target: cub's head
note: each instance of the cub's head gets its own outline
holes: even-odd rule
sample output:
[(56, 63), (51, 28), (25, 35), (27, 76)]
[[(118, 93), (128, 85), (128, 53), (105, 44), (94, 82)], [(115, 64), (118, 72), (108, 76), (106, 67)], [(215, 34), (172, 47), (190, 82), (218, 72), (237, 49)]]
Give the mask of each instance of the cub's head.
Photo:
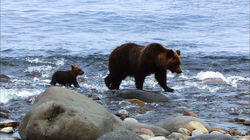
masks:
[(84, 73), (80, 68), (79, 66), (75, 65), (71, 65), (72, 70), (70, 70), (74, 72), (72, 73), (75, 73), (77, 75), (83, 75)]
[(181, 66), (181, 61), (179, 55), (180, 57), (180, 52), (179, 50), (175, 51), (171, 50), (173, 49), (168, 49), (164, 52), (162, 52), (158, 54), (158, 58), (159, 62), (158, 64), (160, 64), (160, 67), (167, 70), (167, 69), (174, 73), (182, 73), (182, 70), (180, 64)]

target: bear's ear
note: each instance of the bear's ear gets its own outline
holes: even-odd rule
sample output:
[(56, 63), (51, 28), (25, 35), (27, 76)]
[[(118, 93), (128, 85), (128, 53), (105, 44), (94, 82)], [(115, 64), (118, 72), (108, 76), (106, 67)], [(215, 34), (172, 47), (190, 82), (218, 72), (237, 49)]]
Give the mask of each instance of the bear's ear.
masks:
[(75, 67), (74, 63), (72, 66), (71, 64), (71, 68), (74, 69)]
[(180, 50), (178, 50), (176, 51), (179, 56), (180, 56)]
[(172, 49), (167, 52), (167, 57), (170, 58), (174, 56), (174, 51)]

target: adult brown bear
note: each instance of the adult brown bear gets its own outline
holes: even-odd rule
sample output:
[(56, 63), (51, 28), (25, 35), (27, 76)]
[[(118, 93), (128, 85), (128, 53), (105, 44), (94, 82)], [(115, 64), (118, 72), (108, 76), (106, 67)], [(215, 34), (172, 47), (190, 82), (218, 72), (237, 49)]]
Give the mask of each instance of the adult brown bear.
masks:
[(137, 89), (142, 89), (145, 77), (153, 73), (155, 74), (155, 78), (163, 89), (168, 92), (173, 92), (174, 90), (168, 87), (166, 83), (166, 70), (169, 70), (174, 73), (180, 73), (182, 72), (181, 68), (180, 52), (179, 50), (175, 51), (166, 48), (160, 44), (156, 43), (153, 43), (146, 46), (142, 46), (134, 43), (127, 43), (120, 46), (113, 50), (109, 57), (109, 75), (105, 78), (105, 82), (106, 86), (110, 89), (119, 89), (122, 80), (124, 80), (127, 76), (131, 76), (135, 78), (135, 84)]

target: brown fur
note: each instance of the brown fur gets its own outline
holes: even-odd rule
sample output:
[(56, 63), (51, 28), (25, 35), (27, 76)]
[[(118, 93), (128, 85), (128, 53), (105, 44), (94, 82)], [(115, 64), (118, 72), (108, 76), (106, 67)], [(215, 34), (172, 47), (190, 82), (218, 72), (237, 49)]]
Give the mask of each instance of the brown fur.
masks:
[(58, 71), (53, 74), (51, 82), (52, 83), (50, 84), (55, 86), (57, 82), (58, 83), (61, 84), (67, 87), (71, 87), (72, 83), (75, 87), (79, 88), (79, 85), (76, 79), (77, 76), (80, 75), (84, 74), (84, 73), (80, 68), (79, 66), (75, 65), (71, 65), (71, 68), (73, 68), (69, 71)]
[(156, 43), (148, 44), (150, 45), (144, 46), (138, 45), (134, 43), (127, 43), (120, 46), (113, 50), (109, 57), (109, 70), (110, 74), (105, 78), (105, 82), (106, 86), (110, 89), (119, 89), (122, 80), (124, 80), (127, 76), (131, 76), (135, 78), (136, 88), (138, 89), (142, 89), (145, 78), (147, 76), (154, 73), (156, 79), (162, 88), (166, 91), (173, 92), (173, 89), (169, 88), (166, 84), (166, 71), (167, 69), (172, 72), (181, 73), (181, 66), (180, 68), (181, 61), (179, 57), (181, 51), (177, 50), (176, 52), (166, 48), (160, 44)]

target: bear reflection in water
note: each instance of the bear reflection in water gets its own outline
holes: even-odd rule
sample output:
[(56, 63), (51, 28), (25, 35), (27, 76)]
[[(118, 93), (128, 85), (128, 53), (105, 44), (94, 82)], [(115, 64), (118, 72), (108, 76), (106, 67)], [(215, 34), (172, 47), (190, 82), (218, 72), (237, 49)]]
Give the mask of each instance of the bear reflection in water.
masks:
[(182, 73), (181, 67), (180, 52), (179, 50), (175, 51), (166, 48), (160, 44), (156, 43), (153, 43), (146, 46), (142, 46), (134, 43), (127, 43), (118, 47), (112, 51), (109, 57), (109, 72), (108, 76), (104, 79), (106, 86), (110, 89), (119, 89), (122, 80), (123, 80), (128, 76), (135, 77), (135, 82), (136, 88), (142, 90), (144, 81), (146, 77), (151, 74), (155, 74), (155, 78), (158, 82), (161, 87), (167, 92), (173, 92), (174, 90), (168, 87), (166, 81), (167, 79), (166, 74), (166, 70), (169, 70), (174, 73)]
[(75, 65), (71, 65), (71, 67), (72, 69), (68, 71), (58, 71), (53, 74), (51, 82), (51, 85), (56, 85), (56, 83), (58, 83), (67, 87), (71, 87), (72, 84), (75, 85), (73, 86), (79, 88), (80, 87), (76, 79), (77, 76), (79, 75), (83, 75), (84, 73), (80, 68), (79, 66)]

